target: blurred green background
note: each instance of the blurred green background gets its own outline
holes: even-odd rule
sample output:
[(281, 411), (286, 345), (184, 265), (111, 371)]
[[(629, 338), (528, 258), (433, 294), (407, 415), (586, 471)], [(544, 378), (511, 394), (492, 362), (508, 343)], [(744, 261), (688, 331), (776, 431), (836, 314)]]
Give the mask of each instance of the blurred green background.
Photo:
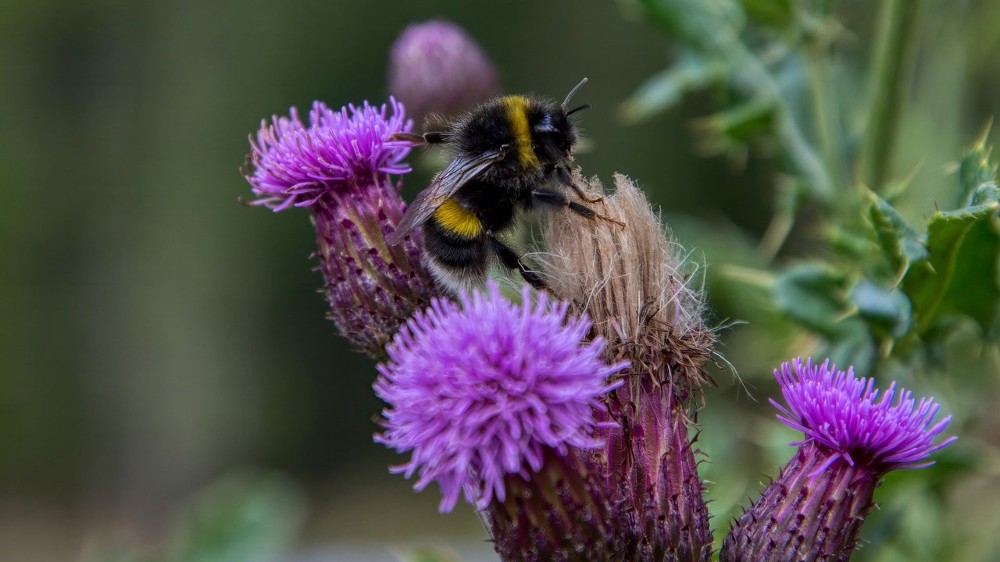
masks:
[[(235, 469), (248, 466), (279, 470), (304, 494), (307, 515), (296, 544), (357, 543), (393, 545), (424, 541), (445, 545), (477, 543), (485, 534), (470, 507), (444, 517), (436, 515), (436, 490), (417, 495), (386, 467), (402, 460), (371, 441), (380, 404), (371, 390), (375, 364), (351, 352), (324, 317), (320, 275), (312, 270), (313, 233), (305, 212), (272, 213), (238, 203), (250, 190), (238, 170), (260, 120), (321, 99), (331, 106), (386, 99), (386, 58), (393, 39), (409, 23), (442, 16), (464, 26), (495, 62), (505, 91), (532, 91), (560, 99), (584, 75), (592, 80), (577, 98), (594, 106), (581, 119), (593, 148), (576, 159), (586, 172), (609, 182), (613, 171), (625, 172), (643, 186), (679, 239), (708, 263), (708, 295), (713, 324), (747, 321), (725, 332), (720, 350), (740, 372), (719, 371), (700, 419), (718, 537), (724, 535), (729, 516), (792, 453), (765, 400), (774, 393), (769, 370), (790, 356), (809, 353), (813, 345), (763, 306), (759, 294), (725, 281), (726, 266), (760, 264), (754, 250), (770, 219), (778, 173), (766, 145), (742, 155), (706, 154), (692, 128), (719, 106), (712, 91), (687, 97), (680, 106), (633, 126), (622, 122), (619, 105), (648, 77), (671, 62), (671, 42), (621, 4), (513, 1), (500, 3), (398, 2), (147, 2), (2, 0), (0, 26), (0, 560), (37, 561), (71, 560), (95, 545), (157, 546), (184, 498)], [(930, 1), (901, 133), (896, 175), (914, 170), (913, 188), (899, 205), (914, 220), (931, 214), (955, 183), (943, 170), (1000, 110), (1000, 1)], [(915, 389), (917, 394), (935, 394), (957, 421), (952, 429), (962, 437), (954, 452), (928, 476), (892, 475), (886, 488), (935, 482), (939, 502), (930, 507), (893, 503), (875, 517), (899, 516), (889, 532), (908, 532), (920, 547), (923, 509), (945, 509), (930, 521), (949, 523), (932, 531), (972, 543), (964, 559), (989, 560), (1000, 533), (1000, 419), (991, 406), (1000, 398), (996, 348), (971, 345), (954, 352), (956, 368)], [(847, 31), (842, 65), (860, 71), (868, 65), (876, 8), (867, 1), (841, 2), (837, 11)], [(805, 218), (793, 232), (778, 261), (817, 251)], [(405, 187), (410, 198), (425, 179), (416, 174)]]

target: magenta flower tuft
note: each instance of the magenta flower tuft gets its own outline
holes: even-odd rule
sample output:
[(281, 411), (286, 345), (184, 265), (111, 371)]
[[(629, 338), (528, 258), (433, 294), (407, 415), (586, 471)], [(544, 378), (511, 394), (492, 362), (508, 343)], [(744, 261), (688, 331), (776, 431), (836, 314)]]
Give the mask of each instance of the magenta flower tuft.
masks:
[(839, 459), (852, 466), (858, 463), (883, 473), (893, 470), (922, 468), (934, 463), (926, 460), (931, 454), (951, 444), (958, 437), (951, 437), (935, 445), (932, 441), (946, 429), (952, 419), (950, 415), (931, 426), (940, 405), (932, 398), (913, 399), (910, 392), (900, 388), (897, 393), (896, 383), (892, 382), (880, 398), (873, 378), (856, 378), (852, 368), (840, 372), (828, 361), (815, 366), (810, 358), (804, 363), (799, 358), (774, 371), (788, 408), (771, 399), (771, 403), (779, 410), (778, 419), (787, 425), (804, 433), (807, 440), (792, 445), (813, 441), (831, 453), (825, 462), (816, 468), (817, 474)]
[(320, 101), (314, 102), (307, 127), (300, 119), (296, 108), (291, 108), (289, 117), (273, 117), (270, 126), (263, 120), (255, 142), (251, 135), (252, 152), (249, 156), (254, 171), (247, 178), (259, 199), (254, 203), (267, 205), (278, 211), (294, 206), (311, 206), (326, 194), (345, 193), (370, 183), (379, 175), (398, 175), (408, 173), (411, 169), (403, 161), (410, 151), (408, 143), (388, 140), (392, 133), (412, 131), (412, 121), (406, 119), (402, 105), (391, 98), (389, 106), (374, 107), (365, 102), (360, 108), (351, 104), (335, 112)]
[(856, 377), (852, 369), (839, 371), (827, 361), (819, 365), (797, 359), (774, 371), (788, 407), (770, 401), (779, 411), (778, 420), (806, 434), (797, 452), (763, 493), (741, 516), (727, 535), (720, 554), (720, 562), (783, 562), (789, 560), (848, 560), (856, 547), (860, 528), (873, 506), (874, 491), (885, 474), (892, 470), (920, 468), (929, 465), (928, 456), (956, 440), (953, 436), (934, 445), (933, 439), (942, 433), (951, 421), (950, 416), (932, 424), (939, 407), (932, 398), (913, 399), (910, 393), (891, 384), (881, 396), (872, 379)]
[(591, 449), (602, 444), (595, 436), (595, 410), (603, 409), (601, 397), (621, 383), (609, 383), (607, 378), (628, 366), (626, 362), (609, 366), (600, 358), (605, 345), (601, 339), (585, 342), (592, 323), (585, 317), (567, 318), (568, 302), (552, 302), (543, 292), (533, 301), (528, 288), (522, 292), (522, 304), (514, 304), (502, 297), (496, 285), (490, 283), (488, 292), (462, 296), (460, 305), (438, 298), (427, 311), (412, 318), (387, 348), (389, 361), (378, 366), (381, 376), (375, 385), (376, 393), (390, 405), (384, 412), (384, 433), (375, 439), (401, 452), (412, 452), (409, 462), (392, 470), (409, 476), (420, 474), (414, 488), (420, 490), (436, 480), (442, 490), (441, 511), (451, 511), (463, 489), (467, 500), (481, 509), (506, 498), (505, 478), (513, 474), (526, 479), (542, 468), (544, 459), (553, 452), (564, 457), (571, 448)]
[(265, 121), (252, 144), (245, 176), (257, 198), (253, 203), (280, 211), (293, 206), (309, 208), (316, 231), (318, 266), (324, 277), (329, 315), (342, 335), (358, 349), (377, 358), (384, 355), (384, 347), (399, 328), (416, 310), (422, 310), (439, 291), (422, 262), (420, 232), (410, 235), (399, 244), (390, 247), (384, 238), (399, 225), (405, 206), (399, 192), (402, 183), (393, 178), (410, 170), (402, 161), (410, 151), (408, 144), (389, 140), (392, 134), (413, 129), (400, 104), (391, 99), (388, 106), (375, 107), (366, 102), (360, 107), (351, 105), (334, 112), (321, 102), (314, 103), (306, 126), (292, 107), (289, 117), (274, 117), (270, 126)]
[(413, 116), (418, 119), (432, 113), (451, 115), (467, 110), (499, 93), (498, 79), (493, 65), (477, 44), (463, 29), (448, 21), (434, 20), (410, 25), (404, 30), (392, 47), (389, 63), (389, 76), (390, 92), (406, 104)]

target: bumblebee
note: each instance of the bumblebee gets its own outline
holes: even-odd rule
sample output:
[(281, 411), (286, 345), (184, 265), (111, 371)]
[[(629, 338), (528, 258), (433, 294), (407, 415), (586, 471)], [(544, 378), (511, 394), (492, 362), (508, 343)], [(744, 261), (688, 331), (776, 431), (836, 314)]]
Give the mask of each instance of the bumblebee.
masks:
[(449, 122), (445, 122), (422, 134), (398, 133), (393, 139), (429, 145), (442, 145), (451, 150), (452, 158), (406, 210), (396, 230), (387, 239), (388, 244), (396, 244), (419, 225), (423, 228), (426, 254), (431, 271), (444, 286), (455, 292), (466, 290), (484, 282), (491, 262), (497, 257), (504, 267), (518, 270), (523, 279), (537, 289), (547, 289), (545, 283), (501, 237), (514, 226), (518, 213), (537, 207), (564, 208), (589, 219), (607, 219), (582, 203), (571, 200), (561, 191), (545, 188), (552, 180), (573, 190), (578, 198), (588, 203), (599, 202), (601, 198), (589, 199), (573, 181), (570, 166), (578, 132), (569, 117), (590, 105), (567, 109), (570, 98), (587, 82), (586, 77), (558, 104), (552, 100), (516, 95), (498, 97)]

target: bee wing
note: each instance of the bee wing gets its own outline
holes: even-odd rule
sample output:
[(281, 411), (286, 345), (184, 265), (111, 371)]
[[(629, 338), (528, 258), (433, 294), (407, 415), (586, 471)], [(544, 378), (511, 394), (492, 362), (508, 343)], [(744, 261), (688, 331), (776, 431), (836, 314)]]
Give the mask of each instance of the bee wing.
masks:
[(456, 191), (494, 163), (503, 158), (504, 154), (502, 148), (485, 152), (471, 158), (455, 158), (435, 176), (430, 185), (418, 194), (414, 200), (407, 208), (397, 228), (386, 240), (389, 245), (396, 245), (410, 232), (423, 223)]

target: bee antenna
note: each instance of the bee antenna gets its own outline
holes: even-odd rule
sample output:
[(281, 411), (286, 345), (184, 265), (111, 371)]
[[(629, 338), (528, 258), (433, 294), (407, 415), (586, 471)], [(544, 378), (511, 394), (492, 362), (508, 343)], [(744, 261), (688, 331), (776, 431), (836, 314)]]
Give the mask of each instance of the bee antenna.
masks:
[(584, 104), (566, 112), (567, 116), (571, 115), (576, 112), (583, 110), (588, 109), (592, 107), (591, 104), (587, 103), (588, 104)]
[(567, 95), (561, 105), (564, 110), (565, 110), (569, 102), (576, 92), (584, 85), (588, 82), (588, 78), (584, 77)]

